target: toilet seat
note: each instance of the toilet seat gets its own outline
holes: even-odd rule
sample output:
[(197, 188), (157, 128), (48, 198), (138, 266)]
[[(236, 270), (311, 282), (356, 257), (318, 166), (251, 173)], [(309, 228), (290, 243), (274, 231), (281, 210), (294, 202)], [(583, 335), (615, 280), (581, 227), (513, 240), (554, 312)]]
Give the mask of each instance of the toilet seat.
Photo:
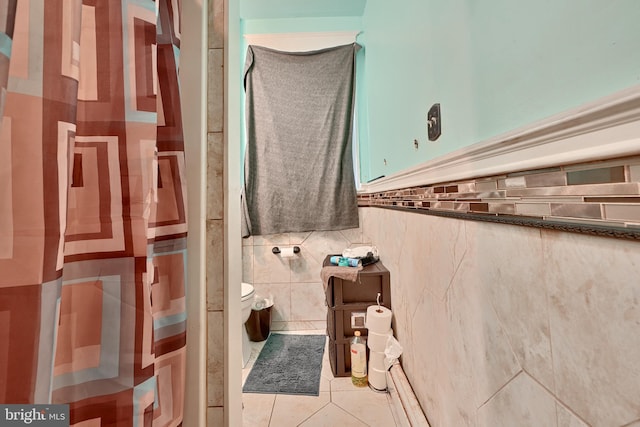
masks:
[(242, 282), (241, 284), (241, 288), (242, 296), (241, 301), (246, 301), (252, 298), (255, 292), (255, 290), (254, 286), (248, 283)]
[(252, 348), (250, 344), (248, 335), (245, 323), (247, 322), (252, 312), (252, 306), (254, 303), (254, 298), (255, 290), (254, 286), (248, 283), (241, 282), (241, 298), (242, 320), (243, 325), (242, 326), (242, 364), (243, 368), (246, 366), (250, 357)]

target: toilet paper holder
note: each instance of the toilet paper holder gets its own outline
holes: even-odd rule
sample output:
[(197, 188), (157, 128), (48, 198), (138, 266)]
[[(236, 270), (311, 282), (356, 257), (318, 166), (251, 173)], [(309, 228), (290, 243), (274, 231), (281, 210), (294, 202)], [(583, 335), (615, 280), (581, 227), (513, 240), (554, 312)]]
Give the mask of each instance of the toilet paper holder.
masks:
[[(279, 247), (273, 247), (272, 249), (272, 253), (277, 255), (281, 253), (281, 251)], [(293, 248), (293, 252), (296, 254), (300, 252), (300, 247), (298, 246), (294, 246)]]

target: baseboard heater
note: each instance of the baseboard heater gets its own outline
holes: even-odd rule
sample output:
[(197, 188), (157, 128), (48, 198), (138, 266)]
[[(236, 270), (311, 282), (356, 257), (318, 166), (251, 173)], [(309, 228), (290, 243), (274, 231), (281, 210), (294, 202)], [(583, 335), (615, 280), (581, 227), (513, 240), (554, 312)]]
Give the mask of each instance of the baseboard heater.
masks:
[(405, 427), (430, 427), (427, 419), (400, 364), (396, 362), (386, 374), (387, 380), (387, 389), (390, 395), (392, 412), (398, 426)]

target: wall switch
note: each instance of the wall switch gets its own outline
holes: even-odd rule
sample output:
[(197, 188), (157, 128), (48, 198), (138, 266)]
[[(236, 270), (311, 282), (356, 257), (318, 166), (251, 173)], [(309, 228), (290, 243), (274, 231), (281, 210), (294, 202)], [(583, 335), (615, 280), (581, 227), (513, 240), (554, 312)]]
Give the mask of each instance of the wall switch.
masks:
[(440, 105), (441, 104), (437, 103), (432, 106), (428, 112), (427, 117), (427, 127), (428, 139), (431, 141), (435, 141), (441, 134), (441, 122)]
[(366, 328), (365, 324), (366, 318), (366, 312), (352, 312), (351, 315), (351, 328), (354, 329), (361, 329)]

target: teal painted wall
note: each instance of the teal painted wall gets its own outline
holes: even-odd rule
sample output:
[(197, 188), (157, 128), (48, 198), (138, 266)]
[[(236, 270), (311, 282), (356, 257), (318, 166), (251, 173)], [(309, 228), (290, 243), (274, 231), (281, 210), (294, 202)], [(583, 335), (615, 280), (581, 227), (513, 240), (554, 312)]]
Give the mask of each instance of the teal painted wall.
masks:
[[(607, 2), (592, 0), (539, 0), (535, 2), (496, 0), (481, 2), (474, 0), (405, 0), (401, 6), (383, 0), (367, 0), (362, 16), (328, 16), (340, 9), (336, 5), (323, 16), (317, 5), (295, 12), (305, 17), (291, 17), (290, 7), (279, 11), (270, 6), (270, 19), (241, 19), (241, 38), (245, 34), (364, 30), (357, 40), (364, 48), (358, 54), (358, 101), (360, 148), (360, 176), (362, 183), (382, 175), (389, 175), (476, 143), (640, 83), (640, 0), (614, 0)], [(443, 134), (436, 142), (428, 141), (426, 133), (426, 113), (433, 103), (441, 103)], [(246, 3), (247, 15), (260, 16)], [(242, 69), (247, 44), (242, 40)], [(414, 148), (414, 140), (419, 140), (419, 149)]]
[[(440, 156), (640, 83), (640, 0), (615, 0), (607, 2), (592, 0), (540, 0), (533, 2), (498, 0), (483, 2), (472, 0), (405, 0), (401, 6), (382, 0), (368, 0), (362, 17), (364, 32), (359, 40), (365, 47), (366, 132), (361, 141), (361, 178), (363, 182), (381, 175), (389, 175)], [(426, 134), (426, 114), (431, 104), (441, 103), (443, 134), (436, 142), (428, 142)], [(419, 140), (420, 148), (415, 150), (413, 139)]]
[[(386, 175), (422, 162), (441, 153), (436, 144), (426, 145), (426, 112), (433, 103), (440, 102), (442, 107), (444, 128), (448, 140), (462, 141), (470, 138), (468, 127), (452, 126), (453, 122), (469, 124), (473, 117), (472, 106), (469, 102), (472, 81), (469, 24), (468, 12), (462, 0), (450, 0), (443, 2), (417, 0), (402, 8), (390, 6), (388, 2), (369, 0), (363, 18), (364, 31), (361, 39), (365, 49), (365, 67), (366, 77), (364, 85), (368, 103), (368, 139), (361, 141), (361, 180), (365, 182), (381, 175)], [(419, 140), (420, 148), (415, 150), (413, 140)]]
[(241, 20), (241, 35), (248, 34), (292, 33), (293, 32), (322, 32), (362, 30), (362, 17), (346, 16), (343, 17), (313, 17), (291, 18), (255, 19), (245, 19)]
[(295, 18), (308, 17), (327, 17), (362, 16), (365, 5), (367, 0), (240, 0), (240, 19), (252, 19)]
[(471, 1), (474, 30), (472, 49), (474, 53), (474, 73), (478, 78), (475, 87), (475, 102), (478, 113), (478, 137), (483, 138), (594, 100), (622, 89), (640, 83), (640, 2), (636, 0), (615, 0), (611, 1), (579, 0), (564, 1), (540, 0), (533, 2), (517, 2), (506, 0), (492, 0), (490, 10), (484, 10)]

